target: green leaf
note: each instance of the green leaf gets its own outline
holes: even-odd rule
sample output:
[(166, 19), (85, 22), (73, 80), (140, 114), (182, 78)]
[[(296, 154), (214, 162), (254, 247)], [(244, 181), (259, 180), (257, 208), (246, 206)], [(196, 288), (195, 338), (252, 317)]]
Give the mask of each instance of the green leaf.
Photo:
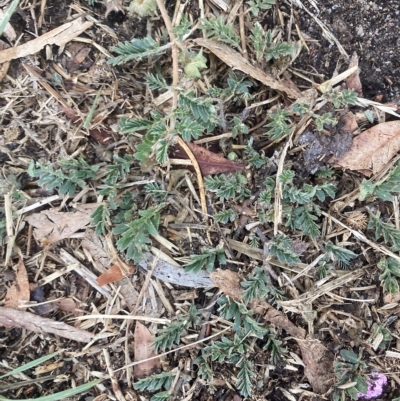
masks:
[(370, 123), (373, 124), (374, 120), (374, 117), (371, 111), (372, 110), (366, 110), (364, 113), (365, 116)]
[(341, 349), (340, 352), (340, 356), (347, 362), (349, 362), (353, 364), (357, 364), (359, 360), (358, 355), (353, 352), (353, 351), (345, 349)]
[(209, 38), (218, 40), (234, 47), (238, 47), (240, 43), (240, 38), (235, 32), (232, 24), (226, 24), (223, 18), (219, 16), (219, 18), (204, 19), (200, 19), (201, 24), (198, 28), (205, 30)]
[(153, 182), (145, 185), (145, 190), (146, 194), (153, 196), (154, 200), (157, 202), (165, 202), (167, 198), (169, 192), (162, 188), (161, 184), (155, 183), (157, 182)]
[(204, 122), (208, 122), (212, 117), (214, 115), (216, 115), (215, 107), (212, 105), (212, 101), (209, 99), (202, 99), (196, 98), (193, 90), (188, 92), (181, 92), (178, 101), (179, 105), (188, 108), (193, 114), (195, 118)]
[(187, 19), (186, 14), (183, 14), (180, 23), (174, 27), (173, 31), (177, 37), (180, 42), (182, 42), (184, 38), (184, 36), (188, 34), (189, 32), (190, 26), (191, 28), (192, 23)]
[(269, 61), (273, 59), (277, 59), (282, 56), (288, 55), (292, 55), (293, 54), (295, 49), (293, 44), (290, 44), (286, 42), (282, 42), (268, 48), (266, 54), (266, 60)]
[(232, 134), (232, 137), (235, 138), (239, 133), (248, 134), (249, 130), (246, 124), (243, 123), (238, 117), (234, 117), (233, 122), (233, 126), (231, 130)]
[(283, 234), (279, 234), (271, 240), (270, 245), (270, 252), (271, 256), (277, 256), (281, 263), (285, 263), (289, 265), (295, 264), (300, 262), (299, 256), (295, 253), (292, 247), (292, 243), (291, 239), (287, 236)]
[(229, 221), (232, 222), (236, 219), (237, 215), (232, 209), (225, 209), (227, 210), (223, 210), (214, 214), (214, 219), (218, 222), (225, 224), (229, 222)]
[(171, 395), (168, 391), (164, 391), (156, 394), (151, 397), (150, 401), (162, 401), (169, 400), (171, 396)]
[(324, 125), (330, 126), (334, 126), (337, 122), (337, 120), (333, 117), (331, 113), (325, 113), (322, 115), (315, 115), (315, 119), (316, 127), (318, 131), (322, 131), (324, 129)]
[(120, 118), (119, 121), (120, 132), (124, 134), (128, 134), (141, 130), (146, 130), (152, 126), (154, 122), (149, 120), (140, 118), (138, 119), (133, 120), (128, 118)]
[(271, 129), (267, 133), (271, 140), (274, 141), (282, 138), (289, 135), (291, 131), (291, 122), (289, 118), (289, 112), (281, 109), (277, 109), (276, 113), (270, 115), (271, 122), (264, 126)]
[(136, 264), (142, 259), (143, 255), (148, 249), (148, 245), (151, 241), (148, 235), (156, 235), (158, 232), (158, 228), (160, 220), (160, 215), (159, 213), (163, 205), (139, 212), (140, 217), (137, 219), (127, 224), (123, 224), (115, 227), (113, 231), (116, 234), (122, 234), (121, 238), (116, 242), (118, 250), (125, 251), (127, 259), (133, 259)]
[(301, 117), (305, 115), (310, 109), (310, 105), (305, 103), (301, 103), (295, 102), (292, 106), (292, 108), (295, 113), (299, 113), (299, 114)]
[(360, 195), (359, 199), (363, 200), (369, 195), (374, 195), (381, 199), (385, 201), (392, 201), (393, 195), (400, 193), (400, 164), (398, 164), (391, 172), (386, 178), (375, 184), (374, 184), (369, 181), (363, 181), (360, 190)]
[(236, 385), (240, 392), (244, 397), (250, 397), (252, 394), (252, 384), (251, 380), (255, 378), (257, 374), (253, 370), (253, 366), (250, 360), (246, 358), (242, 358), (238, 365), (239, 369), (238, 376), (237, 374), (238, 379)]
[(148, 391), (150, 392), (157, 391), (163, 388), (166, 390), (169, 390), (173, 381), (175, 375), (170, 372), (163, 372), (161, 373), (152, 375), (138, 380), (133, 386), (135, 390), (142, 391)]
[(155, 74), (157, 75), (151, 74), (150, 73), (145, 76), (145, 81), (149, 88), (153, 90), (165, 89), (168, 88), (168, 85), (164, 78), (161, 74)]
[(330, 241), (328, 241), (325, 248), (327, 254), (330, 258), (332, 261), (336, 261), (343, 265), (347, 266), (349, 264), (350, 260), (358, 256), (353, 252), (349, 250), (335, 245)]
[(118, 43), (118, 46), (113, 47), (112, 51), (120, 56), (110, 58), (107, 63), (111, 65), (117, 65), (125, 63), (132, 60), (138, 60), (145, 57), (155, 54), (160, 51), (160, 47), (156, 41), (150, 37), (147, 37), (143, 39), (138, 39), (134, 38), (131, 42)]
[(106, 231), (106, 227), (108, 224), (108, 220), (110, 217), (110, 213), (108, 208), (107, 205), (103, 204), (99, 206), (98, 206), (95, 211), (91, 214), (92, 221), (92, 225), (95, 227), (95, 231), (96, 235), (105, 235)]
[(216, 248), (212, 249), (206, 249), (204, 254), (194, 255), (191, 256), (191, 260), (185, 266), (185, 271), (192, 271), (196, 273), (203, 269), (205, 269), (210, 272), (210, 271), (214, 270), (216, 257), (218, 256), (218, 260), (220, 264), (226, 264), (226, 261), (223, 248)]
[(251, 38), (255, 52), (257, 61), (259, 61), (264, 57), (264, 53), (266, 49), (267, 43), (266, 44), (265, 32), (263, 28), (261, 27), (260, 23), (256, 22), (251, 32)]
[(259, 153), (253, 149), (252, 144), (253, 146), (253, 138), (250, 138), (244, 150), (245, 153), (247, 157), (248, 162), (250, 162), (255, 168), (259, 169), (269, 162), (269, 158), (265, 156), (264, 152)]
[(220, 175), (215, 177), (207, 177), (204, 182), (206, 188), (211, 191), (216, 193), (217, 196), (222, 200), (227, 199), (231, 199), (235, 201), (240, 201), (250, 197), (250, 192), (246, 185), (247, 181), (246, 177), (241, 174), (237, 174), (228, 178), (224, 173)]
[[(187, 77), (192, 78), (200, 78), (201, 76), (200, 69), (207, 69), (207, 59), (203, 55), (202, 48), (199, 53), (195, 54), (187, 52), (184, 56), (185, 57), (181, 57), (181, 60), (184, 64), (184, 70)], [(185, 53), (181, 53), (182, 55)]]
[(397, 252), (400, 248), (400, 231), (396, 229), (396, 227), (390, 223), (386, 223), (380, 220), (380, 211), (376, 215), (372, 215), (370, 220), (368, 224), (368, 229), (375, 229), (375, 236), (378, 240), (382, 235), (385, 243), (393, 243), (392, 250)]
[(268, 10), (273, 7), (274, 4), (275, 6), (275, 0), (251, 0), (247, 2), (247, 4), (251, 12), (253, 13), (253, 15), (257, 17), (261, 9), (262, 10)]
[(187, 116), (176, 122), (176, 131), (181, 134), (181, 135), (184, 140), (189, 142), (193, 139), (198, 139), (204, 132), (204, 127), (195, 120)]

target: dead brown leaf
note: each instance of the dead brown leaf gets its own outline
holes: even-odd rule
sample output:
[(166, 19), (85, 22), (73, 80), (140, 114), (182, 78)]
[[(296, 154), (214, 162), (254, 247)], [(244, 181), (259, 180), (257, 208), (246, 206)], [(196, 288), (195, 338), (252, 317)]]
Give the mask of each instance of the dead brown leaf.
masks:
[(72, 73), (78, 70), (88, 69), (92, 66), (93, 62), (89, 57), (91, 50), (90, 46), (84, 43), (74, 41), (68, 44), (66, 49), (69, 54), (67, 55), (69, 56), (63, 55), (60, 62), (63, 67), (68, 73)]
[(240, 281), (239, 277), (236, 272), (229, 270), (221, 270), (219, 269), (210, 273), (210, 278), (223, 293), (233, 299), (237, 301), (241, 299), (241, 292)]
[[(353, 90), (355, 92), (361, 97), (363, 97), (362, 86), (361, 81), (359, 75), (360, 71), (358, 68), (357, 71), (353, 72), (350, 76), (346, 78), (346, 85), (349, 90)], [(359, 59), (357, 54), (355, 51), (350, 59), (349, 68), (356, 66), (358, 67), (358, 63)]]
[[(135, 330), (134, 335), (134, 360), (135, 362), (148, 359), (153, 357), (157, 355), (154, 350), (152, 343), (154, 342), (154, 338), (148, 329), (144, 325), (139, 322), (136, 322)], [(160, 370), (161, 370), (161, 363), (159, 358), (155, 358), (134, 366), (134, 376), (140, 379), (147, 377)]]
[(44, 211), (26, 217), (25, 219), (30, 224), (35, 227), (34, 234), (35, 238), (39, 241), (45, 241), (48, 245), (69, 237), (86, 226), (91, 222), (91, 214), (98, 206), (98, 204), (88, 204), (79, 206), (77, 211), (71, 212), (60, 212), (56, 209), (52, 209)]
[[(199, 165), (202, 175), (206, 175), (226, 173), (244, 170), (244, 165), (231, 161), (196, 144), (187, 142), (187, 146), (189, 147), (196, 159)], [(176, 153), (174, 153), (174, 157), (185, 159), (189, 159), (185, 151), (179, 147)]]
[(15, 281), (11, 287), (8, 290), (6, 294), (4, 306), (7, 308), (17, 309), (21, 301), (30, 301), (30, 289), (28, 277), (24, 263), (21, 258), (18, 263), (14, 269), (16, 273), (15, 276)]
[(94, 336), (94, 334), (84, 330), (79, 329), (61, 322), (57, 322), (50, 319), (41, 317), (37, 315), (27, 312), (8, 308), (0, 307), (0, 326), (3, 326), (7, 328), (11, 328), (16, 327), (21, 328), (38, 333), (49, 333), (53, 334), (76, 341), (87, 343), (91, 341)]
[(209, 39), (198, 38), (193, 41), (199, 45), (206, 47), (219, 58), (234, 70), (239, 70), (249, 75), (253, 78), (261, 82), (267, 86), (277, 91), (285, 93), (291, 98), (296, 99), (299, 97), (299, 93), (283, 84), (260, 69), (257, 68), (252, 65), (239, 53), (226, 45)]
[(356, 170), (367, 176), (379, 173), (381, 170), (400, 149), (400, 120), (379, 124), (363, 132), (352, 140), (353, 142), (348, 152), (339, 158), (333, 157), (328, 161), (336, 166), (340, 166), (352, 170)]

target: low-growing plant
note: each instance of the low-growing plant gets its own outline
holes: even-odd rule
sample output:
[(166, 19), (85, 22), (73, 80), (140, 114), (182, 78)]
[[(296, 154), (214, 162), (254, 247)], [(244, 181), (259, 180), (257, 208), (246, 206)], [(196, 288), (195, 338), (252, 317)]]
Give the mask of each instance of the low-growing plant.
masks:
[(334, 369), (337, 380), (335, 386), (335, 390), (333, 394), (333, 401), (346, 401), (346, 394), (353, 400), (358, 400), (358, 393), (365, 394), (367, 393), (368, 387), (367, 382), (364, 375), (367, 365), (362, 359), (362, 352), (358, 355), (352, 351), (345, 349), (341, 349), (340, 355), (344, 362), (336, 361), (334, 365)]
[(158, 350), (165, 351), (172, 348), (174, 344), (178, 345), (183, 334), (190, 328), (195, 328), (199, 323), (199, 319), (198, 312), (195, 306), (191, 305), (186, 316), (178, 316), (176, 320), (172, 322), (167, 324), (165, 328), (158, 330), (158, 334), (154, 341), (153, 345), (156, 353)]
[(369, 180), (364, 180), (361, 185), (360, 189), (360, 193), (359, 200), (361, 201), (365, 200), (367, 196), (375, 196), (385, 201), (391, 201), (395, 195), (400, 193), (400, 164), (397, 164), (395, 168), (382, 180), (376, 183), (373, 183)]
[(400, 289), (397, 277), (400, 277), (400, 262), (390, 256), (389, 258), (382, 258), (379, 262), (377, 266), (383, 272), (379, 277), (384, 292), (394, 294), (398, 293)]
[(368, 229), (375, 230), (375, 238), (379, 239), (383, 236), (384, 243), (393, 245), (391, 249), (395, 252), (400, 249), (400, 231), (392, 224), (383, 222), (380, 217), (380, 211), (375, 214), (371, 214), (370, 219), (368, 225)]
[(210, 272), (215, 269), (215, 264), (218, 260), (218, 263), (223, 265), (227, 263), (226, 262), (225, 252), (223, 248), (218, 247), (214, 249), (204, 249), (202, 254), (192, 255), (190, 260), (185, 266), (185, 270), (188, 271), (198, 272), (203, 269), (204, 269)]
[(57, 189), (61, 195), (68, 195), (72, 196), (78, 188), (83, 188), (86, 184), (87, 180), (95, 179), (100, 166), (98, 165), (94, 165), (90, 166), (82, 157), (78, 159), (73, 159), (61, 160), (58, 162), (60, 169), (55, 169), (51, 163), (44, 164), (40, 162), (36, 162), (32, 161), (29, 166), (27, 172), (32, 177), (39, 178), (38, 185), (43, 186), (50, 190)]
[(269, 302), (273, 303), (277, 300), (281, 300), (284, 299), (283, 291), (276, 288), (272, 283), (270, 276), (267, 272), (265, 268), (261, 267), (256, 267), (252, 274), (247, 281), (243, 281), (241, 285), (244, 289), (242, 294), (244, 303), (247, 304), (255, 298), (261, 299), (262, 300), (267, 298)]
[(204, 182), (205, 186), (208, 190), (216, 193), (220, 200), (232, 200), (236, 202), (242, 201), (250, 197), (250, 192), (247, 186), (247, 179), (243, 174), (237, 173), (236, 175), (232, 175), (229, 177), (224, 174), (218, 176), (212, 177), (207, 177)]

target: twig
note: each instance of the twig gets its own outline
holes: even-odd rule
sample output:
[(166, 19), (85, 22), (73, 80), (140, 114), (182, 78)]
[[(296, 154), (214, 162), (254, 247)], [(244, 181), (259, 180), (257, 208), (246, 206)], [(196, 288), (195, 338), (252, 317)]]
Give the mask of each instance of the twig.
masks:
[[(179, 72), (178, 69), (178, 51), (176, 41), (176, 37), (173, 31), (173, 27), (164, 4), (162, 0), (157, 0), (157, 3), (163, 18), (169, 34), (172, 45), (172, 53), (173, 75), (173, 80), (172, 84), (173, 92), (173, 98), (172, 111), (177, 107), (177, 93), (176, 89), (178, 85)], [(196, 172), (199, 188), (201, 204), (202, 210), (204, 214), (207, 214), (206, 200), (205, 196), (204, 185), (202, 175), (198, 164), (196, 159), (191, 151), (183, 140), (178, 135), (178, 143), (184, 150), (187, 154), (192, 163), (194, 168)], [(175, 126), (175, 120), (171, 117), (171, 125), (170, 127), (172, 131)]]
[(243, 57), (247, 60), (249, 60), (248, 54), (246, 46), (246, 37), (245, 30), (244, 17), (244, 13), (243, 4), (240, 9), (239, 20), (240, 35), (241, 41), (242, 53)]
[[(156, 0), (165, 24), (167, 28), (170, 39), (172, 43), (172, 54), (173, 76), (172, 86), (173, 90), (173, 100), (172, 111), (177, 107), (177, 93), (176, 89), (178, 85), (179, 72), (178, 67), (178, 50), (176, 42), (176, 37), (173, 31), (173, 27), (164, 4), (162, 0)], [(170, 129), (174, 129), (175, 122), (174, 119), (171, 119), (171, 125), (173, 125)]]

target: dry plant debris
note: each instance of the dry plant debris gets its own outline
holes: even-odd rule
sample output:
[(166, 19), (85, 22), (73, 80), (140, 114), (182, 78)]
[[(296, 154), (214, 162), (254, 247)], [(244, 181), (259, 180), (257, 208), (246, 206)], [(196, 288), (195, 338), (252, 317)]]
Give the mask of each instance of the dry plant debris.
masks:
[[(370, 95), (364, 84), (364, 53), (340, 44), (346, 29), (335, 19), (333, 33), (317, 15), (331, 9), (330, 0), (302, 2), (281, 0), (166, 2), (159, 0), (93, 0), (20, 2), (3, 30), (0, 45), (0, 159), (3, 169), (0, 179), (1, 301), (0, 315), (1, 399), (60, 399), (69, 389), (78, 398), (130, 400), (300, 400), (400, 399), (398, 368), (399, 361), (400, 227), (399, 99)], [(303, 60), (321, 59), (330, 42), (341, 55), (333, 74), (318, 70)], [(7, 12), (10, 1), (0, 1), (0, 20)], [(389, 86), (395, 86), (390, 77), (384, 77)]]

